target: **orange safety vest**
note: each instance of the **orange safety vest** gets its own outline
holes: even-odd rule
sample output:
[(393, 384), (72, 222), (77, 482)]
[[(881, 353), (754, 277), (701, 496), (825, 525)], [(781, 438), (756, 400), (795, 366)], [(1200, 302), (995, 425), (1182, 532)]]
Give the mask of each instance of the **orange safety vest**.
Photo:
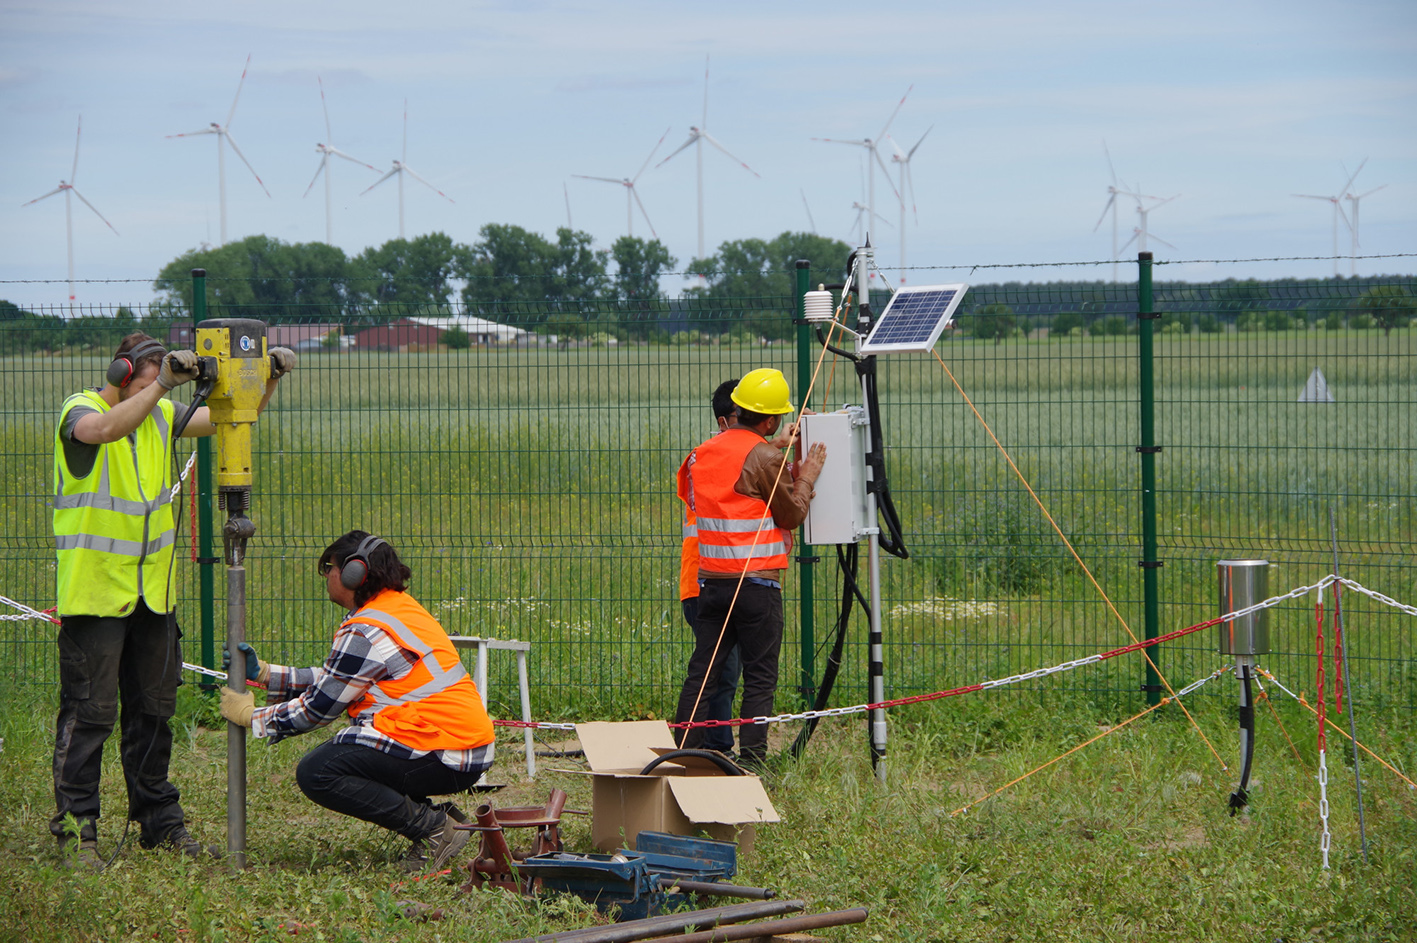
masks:
[(698, 574), (700, 563), (699, 545), (697, 533), (697, 520), (693, 510), (685, 503), (682, 531), (681, 553), (679, 578), (680, 600), (695, 598), (699, 595)]
[(740, 494), (735, 488), (749, 452), (764, 440), (756, 433), (746, 429), (732, 428), (704, 442), (686, 458), (679, 471), (679, 494), (695, 517), (700, 568), (709, 572), (733, 574), (763, 570), (786, 569), (792, 544), (791, 532), (775, 525), (766, 501)]
[(357, 721), (371, 722), (374, 728), (415, 750), (463, 750), (485, 745), (495, 740), (494, 728), (476, 687), (462, 663), (459, 654), (438, 622), (409, 594), (385, 589), (348, 618), (344, 625), (359, 624), (383, 630), (400, 648), (420, 656), (416, 664), (403, 677), (381, 681), (371, 686), (361, 699), (349, 706), (348, 713)]

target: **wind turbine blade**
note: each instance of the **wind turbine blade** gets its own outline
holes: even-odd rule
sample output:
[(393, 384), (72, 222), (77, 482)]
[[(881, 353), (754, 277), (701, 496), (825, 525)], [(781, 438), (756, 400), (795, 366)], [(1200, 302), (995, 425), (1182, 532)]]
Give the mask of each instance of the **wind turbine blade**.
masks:
[(873, 147), (869, 150), (876, 162), (881, 168), (885, 176), (886, 182), (896, 197), (898, 203), (903, 202), (903, 200), (893, 181), (891, 181), (888, 169), (881, 157), (877, 148)]
[(1114, 192), (1109, 195), (1109, 199), (1105, 205), (1097, 223), (1095, 225), (1093, 231), (1096, 232), (1106, 217), (1108, 212), (1114, 205), (1117, 193)]
[(799, 188), (799, 192), (801, 195), (804, 207), (808, 216), (810, 228), (813, 234), (816, 235), (817, 233), (815, 222), (805, 195), (805, 191)]
[(321, 160), (315, 174), (306, 190), (302, 196), (302, 198), (306, 197), (320, 177), (321, 173), (325, 172), (328, 159), (328, 154), (322, 154)]
[(884, 137), (901, 109), (907, 97), (913, 89), (913, 83), (907, 90), (891, 114), (891, 115), (876, 138), (877, 141)]
[(916, 143), (909, 150), (906, 155), (907, 162), (911, 158), (922, 143), (925, 138), (933, 129), (933, 126), (932, 124)]
[(1342, 188), (1338, 191), (1340, 196), (1347, 193), (1352, 184), (1363, 168), (1366, 164), (1368, 158), (1365, 157), (1358, 167), (1348, 179)]
[(1116, 188), (1117, 184), (1117, 177), (1114, 166), (1110, 157), (1110, 152), (1104, 138), (1104, 152), (1108, 164), (1110, 177), (1113, 187)]
[(691, 132), (690, 136), (681, 146), (671, 153), (665, 158), (655, 165), (656, 169), (662, 166), (675, 156), (696, 142), (699, 136), (699, 132)]
[(1123, 251), (1134, 242), (1136, 241), (1140, 233), (1140, 230), (1134, 229), (1132, 237), (1118, 249), (1119, 253)]
[(325, 142), (328, 148), (332, 140), (332, 131), (328, 111), (326, 98), (321, 77), (317, 75), (317, 82), (319, 85), (322, 109), (327, 131)]
[(245, 81), (251, 58), (251, 54), (248, 54), (248, 58), (245, 63), (241, 77), (238, 84), (238, 88), (225, 124), (228, 129), (232, 122), (243, 86)]
[(376, 172), (378, 171), (374, 166), (345, 153), (336, 148), (326, 145), (326, 152), (342, 158), (348, 161), (358, 164)]
[(407, 159), (407, 122), (408, 118), (407, 99), (404, 100), (403, 125), (402, 162), (406, 163)]
[(21, 204), (22, 207), (33, 204), (62, 192), (69, 187), (61, 186), (41, 196), (27, 202)]
[(637, 181), (648, 167), (659, 147), (667, 137), (667, 135), (671, 129), (667, 127), (666, 130), (654, 147), (639, 170), (631, 180), (632, 184)]
[(1335, 202), (1335, 210), (1340, 218), (1342, 219), (1346, 228), (1352, 233), (1352, 224), (1343, 209), (1341, 203)]
[(364, 191), (361, 192), (361, 196), (378, 186), (398, 173), (402, 167), (401, 165), (395, 167), (385, 174), (378, 180)]
[(71, 188), (75, 196), (107, 225), (117, 235), (118, 231), (96, 208), (75, 189)]
[(916, 206), (916, 199), (913, 188), (913, 176), (908, 159), (904, 166), (905, 174), (905, 183), (908, 191), (912, 213), (918, 227), (918, 212)]
[(742, 160), (728, 151), (719, 142), (706, 132), (701, 134), (709, 143), (733, 160), (738, 162), (743, 168), (761, 179), (761, 176)]
[(260, 177), (249, 162), (244, 156), (228, 129), (224, 136), (226, 140), (240, 159), (246, 165), (268, 197), (271, 196)]
[(639, 208), (646, 223), (649, 227), (652, 235), (657, 241), (657, 234), (637, 192), (631, 186), (630, 191), (635, 203)]
[[(1159, 201), (1149, 208), (1148, 212), (1177, 199), (1182, 194), (1177, 194), (1164, 199), (1159, 199)], [(1159, 198), (1150, 198), (1154, 200)]]
[(574, 229), (569, 198), (569, 193), (567, 184), (563, 181), (563, 192), (567, 214), (567, 229)]
[(1291, 194), (1292, 197), (1301, 198), (1305, 198), (1325, 201), (1328, 202), (1334, 202), (1336, 198), (1335, 197), (1311, 195), (1305, 194)]
[(1350, 196), (1349, 199), (1356, 201), (1362, 199), (1387, 187), (1389, 184), (1383, 184), (1358, 196)]
[(413, 178), (446, 199), (451, 203), (455, 203), (455, 201), (418, 174), (411, 168), (405, 165), (404, 170)]
[(901, 148), (896, 140), (892, 135), (887, 134), (883, 140), (890, 143), (892, 151), (892, 162), (904, 162), (909, 159), (906, 154)]
[(206, 128), (190, 132), (167, 135), (164, 137), (168, 139), (217, 133), (215, 129), (210, 126)]
[(709, 74), (710, 56), (706, 52), (705, 63), (705, 73), (702, 118), (700, 128), (707, 128), (707, 123), (708, 86)]
[(1157, 236), (1153, 233), (1148, 232), (1148, 239), (1160, 243), (1165, 246), (1174, 250), (1178, 247)]
[(627, 182), (623, 179), (607, 178), (603, 177), (575, 174), (570, 175), (575, 178), (593, 180), (606, 182), (622, 186), (625, 186)]
[(845, 144), (866, 147), (870, 147), (870, 142), (865, 139), (846, 140), (842, 139), (836, 139), (812, 137), (810, 140), (819, 142)]
[(76, 141), (73, 165), (68, 182), (72, 185), (76, 180), (81, 132), (81, 115), (78, 121), (78, 126), (76, 132)]

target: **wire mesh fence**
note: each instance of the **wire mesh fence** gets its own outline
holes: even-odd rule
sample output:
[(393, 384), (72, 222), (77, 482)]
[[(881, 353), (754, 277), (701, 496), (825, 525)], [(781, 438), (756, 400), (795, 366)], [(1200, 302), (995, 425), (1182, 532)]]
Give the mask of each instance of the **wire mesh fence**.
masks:
[[(796, 378), (800, 353), (791, 296), (723, 298), (691, 295), (677, 299), (506, 304), (492, 321), (470, 321), (460, 307), (220, 310), (221, 316), (259, 315), (273, 322), (272, 341), (300, 347), (301, 361), (257, 426), (247, 635), (267, 660), (311, 665), (322, 657), (338, 617), (314, 568), (322, 547), (356, 526), (386, 536), (414, 570), (411, 590), (453, 633), (530, 640), (534, 711), (539, 718), (664, 716), (671, 711), (692, 641), (678, 608), (680, 510), (673, 479), (684, 454), (714, 430), (708, 395), (722, 381), (766, 365)], [(1114, 604), (1111, 612), (932, 354), (882, 356), (879, 367), (888, 474), (912, 556), (882, 565), (887, 697), (934, 691), (1070, 659), (1127, 643), (1143, 632), (1136, 284), (978, 285), (936, 350)], [(1240, 556), (1270, 559), (1273, 590), (1312, 581), (1333, 567), (1328, 508), (1334, 508), (1342, 573), (1404, 601), (1414, 600), (1414, 391), (1417, 362), (1411, 279), (1353, 279), (1316, 282), (1157, 284), (1154, 356), (1161, 633), (1215, 615), (1215, 560)], [(175, 345), (190, 345), (191, 317), (181, 306), (133, 304), (74, 318), (17, 309), (0, 321), (0, 369), (4, 375), (0, 593), (43, 609), (54, 600), (54, 569), (49, 507), (57, 407), (70, 392), (99, 383), (118, 336), (140, 328)], [(1417, 707), (1417, 626), (1364, 600), (1346, 599), (1347, 638), (1357, 696), (1375, 704)], [(788, 620), (778, 707), (799, 706), (798, 665), (822, 666), (842, 587), (831, 548), (798, 548), (803, 561), (785, 585)], [(1141, 662), (1127, 657), (1036, 684), (1106, 701), (1139, 697)], [(19, 677), (51, 683), (57, 674), (52, 625), (7, 621), (2, 646)], [(1271, 613), (1272, 668), (1286, 678), (1302, 678), (1313, 641), (1313, 611), (1296, 604)], [(178, 570), (187, 660), (197, 660), (201, 621), (189, 497), (184, 493)], [(1220, 663), (1212, 635), (1203, 633), (1165, 647), (1157, 661), (1177, 687)], [(808, 405), (820, 411), (862, 399), (851, 367), (827, 354)], [(866, 701), (865, 621), (857, 614), (833, 704)], [(493, 712), (516, 715), (513, 667), (492, 662)], [(799, 605), (800, 568), (815, 571), (814, 605)], [(223, 603), (217, 599), (210, 631), (221, 643)]]

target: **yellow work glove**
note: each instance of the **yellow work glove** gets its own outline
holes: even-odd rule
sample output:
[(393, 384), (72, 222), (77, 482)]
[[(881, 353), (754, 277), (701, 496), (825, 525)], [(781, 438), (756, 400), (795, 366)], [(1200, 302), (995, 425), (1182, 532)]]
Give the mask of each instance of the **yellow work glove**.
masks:
[(221, 690), (220, 712), (223, 718), (234, 724), (247, 728), (251, 727), (254, 708), (254, 695), (250, 692), (237, 692), (224, 685)]

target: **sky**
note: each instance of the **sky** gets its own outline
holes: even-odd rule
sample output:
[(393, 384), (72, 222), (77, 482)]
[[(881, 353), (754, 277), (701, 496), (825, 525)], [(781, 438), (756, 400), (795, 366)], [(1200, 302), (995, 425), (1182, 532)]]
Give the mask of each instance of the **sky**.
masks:
[[(1417, 249), (1417, 5), (1410, 0), (1107, 2), (1041, 0), (867, 4), (596, 2), (268, 2), (2, 0), (0, 25), (0, 297), (25, 305), (64, 305), (67, 295), (64, 196), (22, 207), (71, 177), (78, 120), (83, 126), (76, 187), (118, 230), (73, 201), (73, 244), (79, 304), (147, 303), (158, 269), (185, 251), (220, 239), (216, 135), (167, 139), (227, 119), (248, 55), (251, 61), (230, 131), (268, 191), (227, 151), (227, 240), (261, 233), (292, 243), (326, 239), (324, 184), (308, 191), (326, 135), (318, 79), (323, 81), (335, 147), (379, 169), (333, 161), (333, 242), (351, 255), (399, 235), (396, 179), (362, 194), (399, 156), (407, 100), (407, 165), (453, 201), (410, 179), (404, 192), (407, 236), (437, 231), (471, 244), (486, 223), (511, 223), (549, 235), (569, 221), (605, 248), (627, 230), (625, 188), (572, 176), (633, 177), (664, 136), (636, 187), (656, 234), (685, 268), (698, 251), (694, 148), (656, 167), (701, 121), (709, 56), (707, 131), (760, 176), (705, 145), (703, 162), (706, 245), (803, 229), (854, 242), (854, 202), (867, 203), (862, 148), (812, 140), (876, 138), (905, 94), (888, 135), (905, 150), (924, 137), (911, 163), (914, 211), (904, 222), (909, 284), (1113, 277), (1108, 153), (1120, 188), (1172, 200), (1150, 212), (1148, 226), (1163, 280), (1332, 276), (1334, 260), (1228, 262), (1333, 255), (1332, 204), (1291, 194), (1334, 195), (1365, 159), (1351, 191), (1362, 200), (1359, 255), (1357, 274), (1414, 273)], [(900, 204), (878, 168), (874, 175), (878, 264), (897, 282), (903, 241)], [(1118, 243), (1133, 237), (1135, 199), (1119, 196)], [(1340, 222), (1340, 272), (1349, 274), (1350, 231)], [(880, 149), (895, 181), (890, 141)], [(650, 235), (637, 210), (633, 234)]]

